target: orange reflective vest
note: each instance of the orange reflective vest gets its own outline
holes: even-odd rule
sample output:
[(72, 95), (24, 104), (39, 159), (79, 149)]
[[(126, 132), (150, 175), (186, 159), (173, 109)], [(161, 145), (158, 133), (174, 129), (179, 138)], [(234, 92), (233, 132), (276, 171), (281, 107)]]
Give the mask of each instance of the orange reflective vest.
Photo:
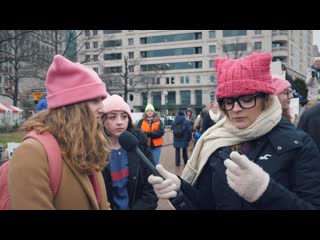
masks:
[[(160, 120), (157, 120), (153, 122), (152, 121), (151, 128), (148, 121), (147, 120), (143, 120), (141, 126), (141, 130), (145, 132), (145, 133), (149, 132), (158, 131), (160, 127)], [(148, 137), (148, 146), (151, 146), (151, 140), (152, 142), (154, 147), (157, 147), (163, 145), (163, 141), (162, 137), (158, 138), (152, 138)]]

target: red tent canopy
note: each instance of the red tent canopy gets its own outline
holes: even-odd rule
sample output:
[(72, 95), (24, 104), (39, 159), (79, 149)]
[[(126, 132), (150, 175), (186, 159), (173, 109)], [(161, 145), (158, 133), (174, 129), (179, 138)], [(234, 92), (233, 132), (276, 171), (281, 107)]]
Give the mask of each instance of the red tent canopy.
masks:
[(18, 113), (19, 111), (9, 104), (5, 103), (2, 103), (4, 106), (11, 110), (12, 110), (13, 113)]

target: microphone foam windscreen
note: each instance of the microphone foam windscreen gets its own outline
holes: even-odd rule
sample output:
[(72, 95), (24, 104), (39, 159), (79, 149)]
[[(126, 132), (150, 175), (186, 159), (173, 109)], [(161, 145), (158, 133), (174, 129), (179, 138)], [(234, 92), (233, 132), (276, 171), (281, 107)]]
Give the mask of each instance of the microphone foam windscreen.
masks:
[(134, 150), (138, 143), (139, 142), (135, 135), (128, 131), (124, 131), (126, 132), (122, 132), (119, 137), (119, 142), (122, 148), (126, 151), (130, 151)]

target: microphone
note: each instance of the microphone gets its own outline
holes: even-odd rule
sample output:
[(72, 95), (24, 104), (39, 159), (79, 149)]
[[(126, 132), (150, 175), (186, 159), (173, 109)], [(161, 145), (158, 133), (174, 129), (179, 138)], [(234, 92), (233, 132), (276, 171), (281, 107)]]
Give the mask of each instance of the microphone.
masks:
[(135, 152), (142, 161), (146, 164), (148, 168), (152, 171), (153, 175), (162, 177), (156, 169), (155, 167), (150, 161), (142, 152), (137, 146), (139, 141), (138, 140), (135, 135), (128, 131), (125, 131), (121, 133), (119, 137), (119, 143), (124, 150), (128, 152)]

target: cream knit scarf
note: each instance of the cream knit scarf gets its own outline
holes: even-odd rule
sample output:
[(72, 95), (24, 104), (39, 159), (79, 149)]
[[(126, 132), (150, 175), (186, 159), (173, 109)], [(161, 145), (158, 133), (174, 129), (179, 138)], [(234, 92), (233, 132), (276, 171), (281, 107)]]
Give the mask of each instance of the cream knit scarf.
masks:
[(221, 147), (230, 146), (255, 139), (266, 134), (277, 125), (281, 118), (282, 114), (281, 105), (277, 97), (272, 95), (271, 98), (271, 106), (267, 109), (265, 109), (249, 127), (245, 129), (238, 129), (225, 117), (219, 121), (205, 132), (198, 141), (190, 158), (183, 172), (181, 177), (191, 184), (194, 185), (204, 166), (211, 154)]

